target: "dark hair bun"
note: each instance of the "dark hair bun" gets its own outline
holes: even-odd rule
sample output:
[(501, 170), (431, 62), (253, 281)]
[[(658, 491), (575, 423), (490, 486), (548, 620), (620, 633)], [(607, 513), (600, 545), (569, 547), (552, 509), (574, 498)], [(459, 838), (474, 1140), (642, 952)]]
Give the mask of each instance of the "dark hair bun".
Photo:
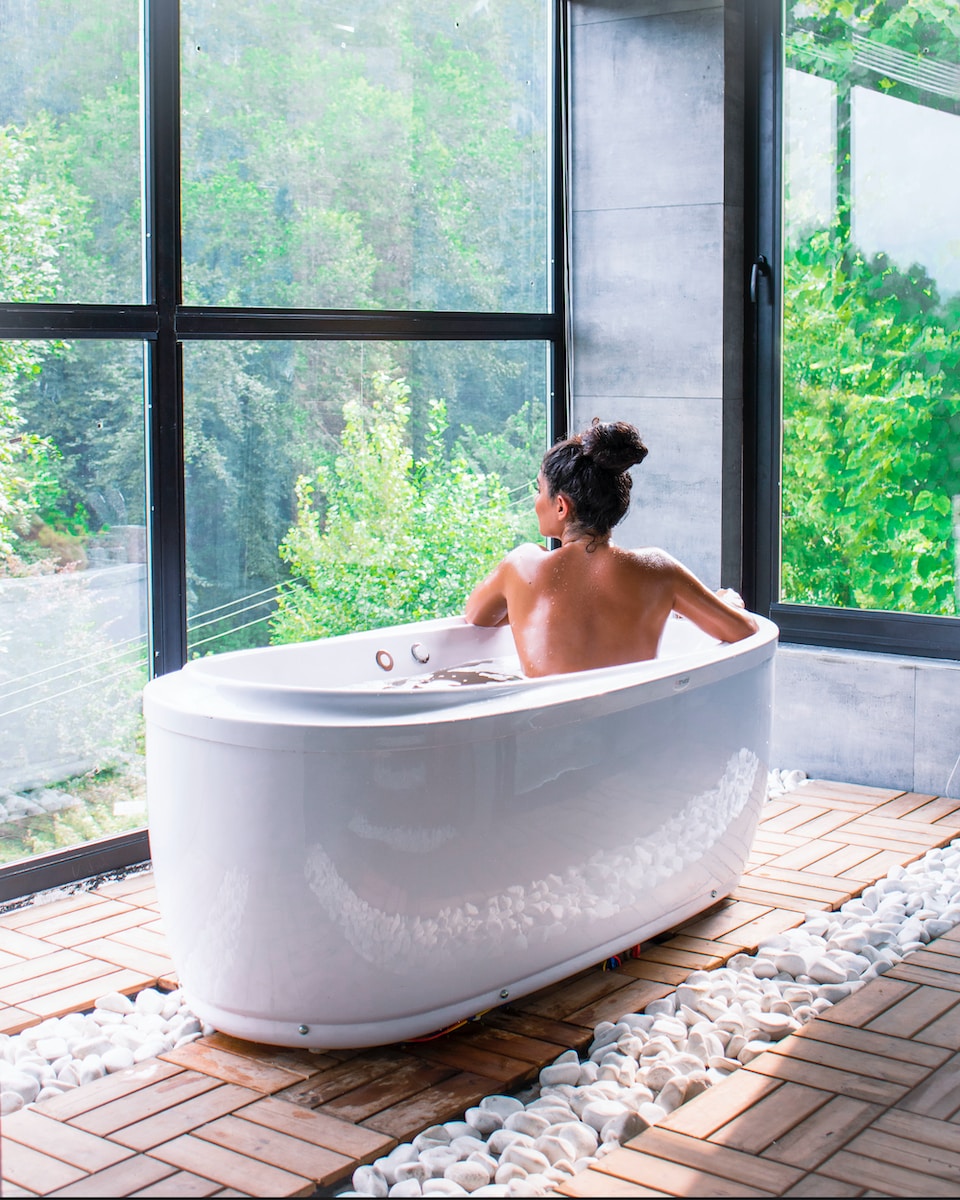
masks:
[(620, 474), (644, 460), (648, 452), (635, 426), (623, 421), (611, 422), (602, 422), (596, 417), (593, 423), (581, 435), (582, 453), (602, 468)]

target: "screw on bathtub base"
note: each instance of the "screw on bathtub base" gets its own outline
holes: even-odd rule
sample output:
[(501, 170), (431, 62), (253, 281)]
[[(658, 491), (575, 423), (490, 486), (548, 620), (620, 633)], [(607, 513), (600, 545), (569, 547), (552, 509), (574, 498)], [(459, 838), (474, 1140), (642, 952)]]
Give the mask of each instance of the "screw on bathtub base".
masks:
[(298, 1034), (302, 1036), (308, 1035), (309, 1031), (309, 1026), (303, 1024), (298, 1027)]
[(715, 889), (713, 889), (710, 894), (710, 895), (712, 899), (716, 899), (719, 892)]
[(504, 1000), (509, 997), (509, 990), (505, 988), (500, 991), (500, 998)]

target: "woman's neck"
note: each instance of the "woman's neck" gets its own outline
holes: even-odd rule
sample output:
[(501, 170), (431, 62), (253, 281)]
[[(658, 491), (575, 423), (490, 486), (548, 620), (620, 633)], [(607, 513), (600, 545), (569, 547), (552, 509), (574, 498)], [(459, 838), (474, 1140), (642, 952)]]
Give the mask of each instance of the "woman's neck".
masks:
[(594, 550), (602, 546), (607, 546), (610, 541), (610, 533), (603, 534), (573, 526), (568, 526), (563, 532), (560, 539), (561, 548), (580, 543), (590, 550)]

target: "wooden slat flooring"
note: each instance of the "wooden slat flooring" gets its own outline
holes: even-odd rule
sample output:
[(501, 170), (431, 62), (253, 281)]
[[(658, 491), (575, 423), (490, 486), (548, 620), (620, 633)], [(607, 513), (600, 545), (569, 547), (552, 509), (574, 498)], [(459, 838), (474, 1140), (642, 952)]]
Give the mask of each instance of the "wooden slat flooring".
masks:
[[(263, 1046), (216, 1034), (4, 1118), (0, 1162), (3, 1196), (292, 1196), (331, 1193), (362, 1163), (371, 1162), (432, 1124), (456, 1118), (486, 1095), (524, 1088), (564, 1049), (585, 1050), (597, 1021), (613, 1020), (673, 991), (693, 970), (717, 968), (739, 952), (754, 953), (762, 939), (801, 924), (809, 910), (834, 910), (897, 864), (905, 865), (960, 834), (960, 800), (817, 780), (767, 804), (746, 871), (733, 895), (646, 945), (616, 970), (588, 969), (436, 1039), (371, 1049), (315, 1053)], [(960, 1196), (960, 928), (950, 931), (612, 1154), (558, 1186), (557, 1196)], [(15, 1034), (47, 1017), (88, 1009), (101, 993), (176, 987), (149, 870), (54, 902), (27, 906), (0, 915), (0, 1032)]]

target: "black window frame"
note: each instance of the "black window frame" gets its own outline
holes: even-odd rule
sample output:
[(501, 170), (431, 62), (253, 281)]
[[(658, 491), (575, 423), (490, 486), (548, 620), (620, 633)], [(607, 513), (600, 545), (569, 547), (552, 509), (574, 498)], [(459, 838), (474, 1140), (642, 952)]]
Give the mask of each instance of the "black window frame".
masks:
[(782, 196), (783, 0), (749, 0), (746, 16), (745, 241), (744, 454), (744, 593), (750, 606), (779, 625), (783, 643), (940, 659), (960, 660), (960, 618), (787, 604), (779, 600), (780, 553), (781, 331)]
[[(357, 310), (195, 307), (182, 304), (180, 200), (180, 0), (143, 0), (144, 144), (147, 303), (135, 305), (0, 303), (0, 339), (130, 339), (140, 341), (146, 349), (145, 412), (149, 597), (148, 640), (151, 677), (180, 668), (187, 659), (182, 345), (194, 340), (543, 341), (551, 347), (551, 387), (547, 416), (549, 439), (565, 436), (569, 425), (567, 171), (568, 156), (567, 107), (568, 18), (566, 0), (549, 0), (553, 10), (553, 92), (551, 136), (551, 188), (552, 311), (539, 313)], [(147, 828), (0, 866), (0, 904), (139, 865), (150, 860)]]

